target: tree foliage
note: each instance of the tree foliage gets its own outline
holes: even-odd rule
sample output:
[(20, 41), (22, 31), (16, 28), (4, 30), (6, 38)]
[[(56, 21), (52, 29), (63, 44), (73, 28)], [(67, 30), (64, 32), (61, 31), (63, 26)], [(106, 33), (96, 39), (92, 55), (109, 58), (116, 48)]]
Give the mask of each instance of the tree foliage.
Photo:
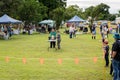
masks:
[(89, 16), (91, 16), (93, 20), (97, 20), (101, 19), (101, 17), (105, 19), (106, 18), (107, 20), (107, 16), (109, 13), (109, 8), (111, 8), (107, 5), (103, 3), (102, 3), (98, 5), (94, 7), (95, 6), (91, 6), (87, 8), (86, 8), (85, 12), (86, 18)]
[(118, 14), (116, 14), (116, 17), (120, 17), (120, 11), (119, 9)]
[(44, 18), (48, 19), (52, 19), (56, 21), (56, 28), (58, 29), (62, 21), (63, 19), (64, 21), (64, 12), (66, 5), (66, 0), (38, 0), (38, 1), (48, 8), (47, 13), (47, 17)]
[[(64, 21), (68, 20), (75, 15), (77, 15), (82, 18), (87, 20), (90, 15), (92, 17), (91, 22), (90, 26), (91, 24), (92, 26), (93, 21), (96, 20), (114, 20), (116, 15), (117, 14), (110, 14), (109, 12), (109, 8), (111, 8), (107, 5), (103, 3), (100, 4), (96, 6), (91, 6), (85, 9), (85, 11), (83, 11), (83, 9), (76, 5), (73, 5), (66, 8), (66, 1), (68, 0), (0, 0), (0, 16), (4, 15), (2, 14), (7, 14), (11, 16), (12, 17), (16, 18), (29, 23), (32, 22), (38, 22), (45, 19), (51, 19), (55, 20), (57, 24), (57, 28), (59, 28), (61, 21), (64, 20)], [(119, 17), (120, 15), (120, 10), (118, 15)]]
[(83, 17), (82, 16), (82, 8), (78, 8), (80, 7), (76, 5), (71, 5), (73, 6), (69, 6), (68, 9), (67, 7), (64, 13), (65, 20), (67, 20), (76, 15)]
[(37, 0), (41, 3), (45, 5), (43, 6), (46, 6), (48, 9), (47, 13), (48, 17), (46, 18), (52, 18), (49, 16), (51, 12), (52, 11), (57, 8), (60, 7), (64, 7), (65, 9), (66, 5), (66, 1), (65, 3), (66, 0)]
[(64, 8), (63, 7), (59, 7), (55, 9), (50, 13), (50, 15), (52, 18), (52, 19), (56, 21), (56, 29), (59, 29), (59, 27), (61, 23), (64, 18)]
[(86, 18), (90, 16), (91, 18), (90, 20), (89, 18), (90, 24), (89, 23), (90, 31), (93, 24), (93, 21), (101, 19), (106, 19), (107, 21), (109, 16), (107, 15), (111, 14), (109, 12), (109, 8), (111, 8), (107, 5), (103, 3), (102, 3), (98, 5), (94, 7), (95, 6), (91, 6), (85, 10), (85, 12)]
[(22, 5), (22, 0), (0, 0), (0, 13), (1, 17), (3, 14), (7, 14), (11, 16), (17, 17), (17, 11), (19, 10), (19, 6)]
[(21, 7), (19, 9), (19, 15), (23, 21), (26, 21), (27, 23), (34, 22), (42, 20), (46, 15), (47, 17), (46, 13), (47, 9), (47, 7), (46, 7), (42, 4), (37, 2), (34, 0), (28, 0), (26, 1), (25, 1)]

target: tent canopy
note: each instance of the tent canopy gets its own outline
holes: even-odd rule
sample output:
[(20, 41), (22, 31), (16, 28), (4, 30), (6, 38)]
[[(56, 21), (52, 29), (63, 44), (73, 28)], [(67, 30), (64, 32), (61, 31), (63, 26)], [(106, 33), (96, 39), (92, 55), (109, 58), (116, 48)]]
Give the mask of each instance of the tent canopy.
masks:
[(66, 22), (84, 22), (86, 20), (84, 20), (76, 15), (69, 20)]
[(51, 20), (44, 20), (38, 23), (41, 24), (46, 24), (50, 26), (50, 27), (54, 27), (55, 23), (55, 21)]
[(10, 17), (6, 14), (5, 14), (1, 17), (0, 18), (0, 24), (13, 23), (22, 23), (22, 21), (17, 20)]
[(44, 20), (40, 22), (38, 23), (40, 24), (50, 24), (54, 22), (53, 20)]

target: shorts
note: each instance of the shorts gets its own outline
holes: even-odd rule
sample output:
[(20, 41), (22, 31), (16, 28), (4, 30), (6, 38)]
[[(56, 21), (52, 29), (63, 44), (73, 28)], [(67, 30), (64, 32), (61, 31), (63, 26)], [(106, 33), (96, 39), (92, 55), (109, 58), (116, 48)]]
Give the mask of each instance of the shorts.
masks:
[(92, 31), (92, 34), (95, 35), (96, 35), (96, 31)]

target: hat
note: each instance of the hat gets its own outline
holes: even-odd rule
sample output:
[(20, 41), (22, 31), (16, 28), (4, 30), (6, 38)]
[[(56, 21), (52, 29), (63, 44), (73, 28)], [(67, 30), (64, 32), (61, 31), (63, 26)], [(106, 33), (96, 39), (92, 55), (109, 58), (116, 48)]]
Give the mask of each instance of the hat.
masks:
[(117, 33), (115, 33), (113, 37), (116, 39), (120, 39), (120, 35)]

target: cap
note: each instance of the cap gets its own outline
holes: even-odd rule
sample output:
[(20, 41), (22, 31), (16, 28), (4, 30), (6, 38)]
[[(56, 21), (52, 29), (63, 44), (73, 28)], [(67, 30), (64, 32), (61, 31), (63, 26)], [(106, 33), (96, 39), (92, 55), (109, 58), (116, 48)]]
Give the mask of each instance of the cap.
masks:
[(116, 39), (120, 39), (120, 35), (117, 33), (116, 33), (112, 36)]

